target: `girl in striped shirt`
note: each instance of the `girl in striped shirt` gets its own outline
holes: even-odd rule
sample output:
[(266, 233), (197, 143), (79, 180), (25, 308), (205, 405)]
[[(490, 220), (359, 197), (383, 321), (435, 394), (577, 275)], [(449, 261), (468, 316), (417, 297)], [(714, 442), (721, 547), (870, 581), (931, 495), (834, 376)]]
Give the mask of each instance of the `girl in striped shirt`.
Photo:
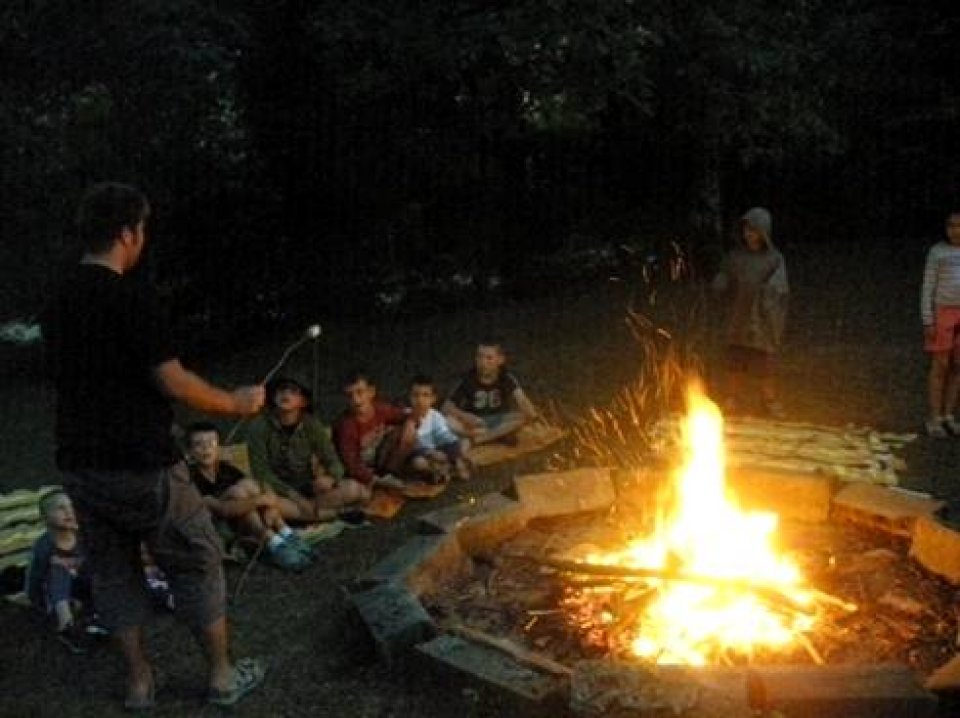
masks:
[(928, 382), (929, 392), (929, 415), (925, 425), (927, 434), (934, 437), (960, 436), (960, 422), (954, 416), (960, 385), (960, 283), (960, 210), (951, 212), (946, 221), (946, 241), (937, 242), (927, 253), (920, 298), (920, 310), (924, 331), (924, 349), (932, 355)]

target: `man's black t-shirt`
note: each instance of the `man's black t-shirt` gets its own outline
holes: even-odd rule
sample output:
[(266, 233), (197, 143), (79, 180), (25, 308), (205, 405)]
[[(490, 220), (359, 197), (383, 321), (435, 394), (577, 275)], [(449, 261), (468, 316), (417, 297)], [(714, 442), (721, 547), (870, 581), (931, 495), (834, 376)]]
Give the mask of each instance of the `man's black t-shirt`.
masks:
[(81, 264), (59, 289), (40, 317), (48, 367), (57, 391), (56, 425), (57, 465), (64, 470), (98, 469), (105, 470), (147, 470), (169, 466), (179, 457), (171, 435), (173, 415), (170, 404), (156, 384), (150, 371), (160, 363), (177, 357), (167, 319), (155, 294), (148, 288), (101, 265)]
[(242, 471), (227, 461), (218, 461), (215, 479), (211, 481), (203, 474), (197, 465), (191, 465), (189, 469), (191, 479), (198, 489), (202, 496), (211, 496), (218, 498), (226, 491), (245, 477)]

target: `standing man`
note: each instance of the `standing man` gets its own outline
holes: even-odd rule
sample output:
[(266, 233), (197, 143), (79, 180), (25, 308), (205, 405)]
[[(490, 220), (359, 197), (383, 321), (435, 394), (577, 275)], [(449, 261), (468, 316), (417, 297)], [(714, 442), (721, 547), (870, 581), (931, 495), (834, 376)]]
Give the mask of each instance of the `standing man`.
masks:
[(116, 637), (128, 666), (125, 707), (140, 710), (154, 706), (155, 676), (146, 655), (142, 627), (151, 609), (140, 562), (140, 544), (143, 540), (171, 582), (178, 614), (200, 641), (208, 662), (208, 701), (220, 705), (233, 705), (262, 681), (265, 668), (256, 660), (231, 661), (225, 612), (225, 587), (218, 536), (172, 440), (172, 399), (204, 412), (235, 415), (256, 414), (265, 402), (263, 386), (248, 386), (225, 392), (182, 366), (166, 319), (155, 294), (126, 275), (138, 263), (146, 242), (145, 225), (150, 211), (146, 198), (134, 187), (106, 182), (91, 187), (82, 200), (77, 220), (83, 255), (80, 264), (59, 288), (45, 310), (41, 321), (49, 366), (57, 393), (56, 419), (57, 465), (64, 474), (63, 484), (75, 507), (92, 564), (94, 603), (103, 622)]

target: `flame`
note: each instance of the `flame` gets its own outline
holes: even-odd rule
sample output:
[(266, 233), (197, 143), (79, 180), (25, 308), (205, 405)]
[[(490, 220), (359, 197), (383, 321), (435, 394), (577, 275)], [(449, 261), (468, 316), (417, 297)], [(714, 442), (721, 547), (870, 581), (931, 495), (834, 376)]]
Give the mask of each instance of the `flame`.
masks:
[(675, 499), (655, 536), (633, 543), (620, 553), (589, 556), (590, 562), (675, 571), (728, 581), (728, 585), (709, 585), (658, 580), (658, 595), (630, 631), (629, 645), (633, 655), (661, 663), (706, 664), (726, 650), (750, 654), (756, 647), (781, 647), (794, 642), (798, 633), (811, 630), (814, 617), (804, 612), (775, 610), (761, 595), (735, 583), (774, 587), (802, 607), (812, 604), (811, 597), (803, 590), (801, 573), (795, 565), (778, 554), (775, 543), (778, 518), (775, 514), (742, 511), (726, 488), (722, 414), (697, 385), (688, 390), (688, 412), (681, 425), (683, 459), (674, 479)]

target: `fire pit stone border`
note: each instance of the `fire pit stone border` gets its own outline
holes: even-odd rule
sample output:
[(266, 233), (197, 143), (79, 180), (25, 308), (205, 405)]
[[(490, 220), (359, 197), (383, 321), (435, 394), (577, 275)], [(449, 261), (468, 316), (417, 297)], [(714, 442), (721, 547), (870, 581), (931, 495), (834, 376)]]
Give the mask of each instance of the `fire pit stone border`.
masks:
[[(482, 555), (525, 528), (531, 519), (609, 509), (618, 499), (617, 485), (609, 469), (580, 469), (572, 471), (515, 476), (513, 483), (517, 501), (497, 492), (423, 515), (416, 524), (419, 533), (353, 582), (349, 600), (372, 636), (379, 655), (389, 663), (408, 655), (493, 691), (534, 711), (553, 705), (569, 691), (568, 677), (546, 674), (512, 659), (501, 651), (443, 632), (419, 601), (435, 587), (470, 571), (474, 556)], [(960, 578), (960, 533), (938, 522), (933, 515), (943, 503), (894, 488), (856, 484), (840, 485), (833, 479), (808, 475), (776, 476), (777, 472), (743, 473), (734, 486), (746, 494), (749, 507), (784, 512), (790, 517), (811, 521), (850, 520), (911, 540), (910, 555), (927, 569), (958, 585)], [(784, 493), (781, 479), (794, 488)]]

